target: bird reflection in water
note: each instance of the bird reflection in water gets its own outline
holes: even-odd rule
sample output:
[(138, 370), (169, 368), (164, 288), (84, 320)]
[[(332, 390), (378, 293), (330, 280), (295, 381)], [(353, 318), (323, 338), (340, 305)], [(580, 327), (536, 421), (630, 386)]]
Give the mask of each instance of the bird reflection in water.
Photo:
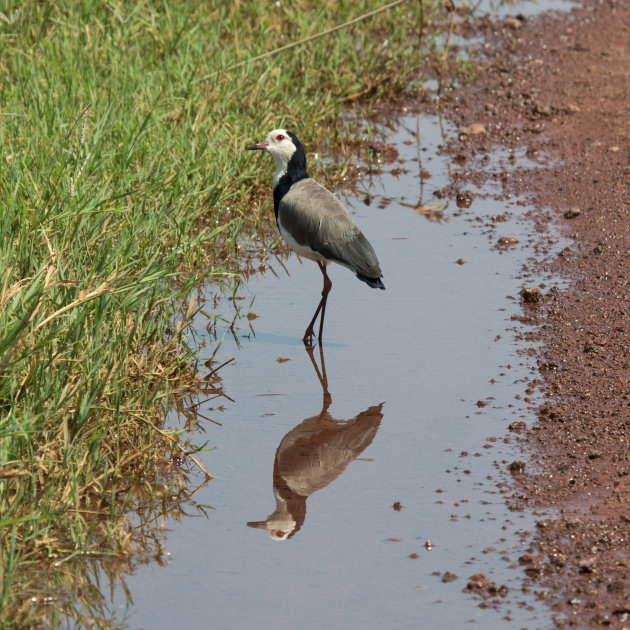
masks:
[(319, 346), (321, 372), (314, 357), (315, 348), (310, 345), (304, 345), (323, 389), (323, 405), (320, 413), (304, 420), (285, 435), (276, 450), (273, 475), (273, 490), (277, 508), (265, 521), (247, 522), (247, 526), (266, 530), (273, 540), (286, 540), (296, 534), (304, 522), (306, 514), (306, 500), (311, 494), (328, 486), (371, 444), (380, 426), (383, 403), (370, 407), (350, 420), (336, 420), (327, 411), (333, 401), (328, 389), (322, 345)]

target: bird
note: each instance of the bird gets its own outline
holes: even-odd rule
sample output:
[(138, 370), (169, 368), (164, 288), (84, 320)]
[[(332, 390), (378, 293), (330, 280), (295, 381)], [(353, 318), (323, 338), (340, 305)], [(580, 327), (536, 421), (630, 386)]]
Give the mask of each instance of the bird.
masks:
[(312, 344), (314, 336), (314, 325), (321, 311), (318, 340), (322, 344), (323, 327), (327, 298), (333, 285), (327, 273), (327, 264), (333, 262), (349, 269), (362, 281), (372, 288), (385, 289), (381, 268), (374, 249), (354, 221), (350, 213), (338, 198), (325, 187), (311, 179), (307, 171), (306, 154), (303, 146), (295, 134), (284, 129), (275, 129), (269, 133), (264, 141), (247, 146), (245, 150), (262, 150), (268, 152), (274, 159), (273, 195), (275, 216), (278, 229), (285, 242), (301, 256), (316, 262), (323, 276), (323, 288), (320, 301), (313, 317), (304, 334), (303, 342), (308, 345)]
[(329, 392), (322, 345), (319, 344), (321, 373), (313, 356), (314, 346), (305, 346), (323, 390), (323, 402), (321, 412), (302, 421), (284, 436), (276, 449), (273, 471), (273, 490), (276, 508), (265, 520), (248, 522), (249, 527), (267, 531), (270, 538), (277, 541), (288, 540), (300, 530), (305, 521), (307, 500), (312, 494), (325, 488), (341, 475), (373, 441), (379, 429), (383, 414), (383, 403), (371, 407), (347, 420), (333, 418), (328, 410), (332, 403), (332, 397)]

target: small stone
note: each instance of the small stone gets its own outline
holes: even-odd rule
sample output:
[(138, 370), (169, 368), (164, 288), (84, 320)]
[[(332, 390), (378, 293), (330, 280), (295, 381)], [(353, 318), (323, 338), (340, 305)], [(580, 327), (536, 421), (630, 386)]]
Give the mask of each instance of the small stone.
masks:
[(509, 246), (513, 246), (519, 243), (518, 239), (511, 237), (500, 237), (498, 240), (498, 245), (506, 247)]
[(464, 265), (467, 261), (465, 259), (461, 258), (459, 258), (456, 262), (456, 264), (460, 265)]
[(483, 124), (477, 123), (473, 123), (464, 129), (462, 133), (465, 136), (471, 136), (483, 134), (487, 133)]
[(276, 359), (278, 363), (282, 363), (286, 362), (290, 360), (289, 357), (281, 356)]
[(471, 206), (473, 199), (473, 194), (469, 191), (462, 191), (457, 193), (456, 198), (456, 205), (460, 208), (468, 208)]
[(511, 423), (510, 422), (509, 429), (511, 431), (515, 431), (517, 432), (522, 431), (526, 429), (526, 423), (522, 421), (515, 421)]
[(609, 151), (615, 153), (620, 151), (620, 147), (616, 146), (613, 146), (609, 148)]
[(444, 583), (448, 583), (453, 581), (457, 579), (457, 575), (451, 572), (447, 571), (443, 574), (442, 578), (442, 582)]
[(524, 572), (529, 578), (534, 579), (539, 578), (543, 573), (543, 568), (537, 563), (533, 563), (530, 565), (528, 565)]
[(509, 466), (509, 471), (514, 475), (518, 474), (522, 474), (525, 470), (526, 466), (524, 462), (518, 460), (514, 460)]
[(597, 560), (595, 556), (587, 558), (582, 559), (578, 562), (579, 572), (581, 574), (591, 574), (595, 572)]
[(507, 27), (512, 28), (510, 29), (516, 30), (520, 29), (522, 25), (522, 23), (520, 20), (513, 18), (509, 19), (507, 19), (505, 23)]
[(536, 104), (534, 108), (534, 111), (538, 114), (542, 116), (551, 116), (553, 112), (553, 109), (550, 105), (546, 104), (544, 105)]
[(582, 211), (579, 207), (573, 207), (565, 212), (564, 214), (564, 218), (568, 219), (572, 219), (580, 215)]

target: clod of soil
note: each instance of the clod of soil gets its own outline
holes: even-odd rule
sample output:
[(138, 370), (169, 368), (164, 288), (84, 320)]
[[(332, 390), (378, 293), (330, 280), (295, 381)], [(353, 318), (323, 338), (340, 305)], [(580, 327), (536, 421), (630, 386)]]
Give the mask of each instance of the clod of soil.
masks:
[(468, 208), (472, 205), (473, 197), (472, 193), (469, 191), (461, 191), (456, 194), (456, 205), (460, 208)]
[(573, 207), (565, 212), (563, 216), (567, 219), (572, 219), (576, 217), (580, 216), (581, 212), (582, 212), (580, 208), (576, 207)]
[(513, 246), (519, 243), (519, 240), (513, 237), (500, 237), (497, 242), (497, 245), (503, 247), (508, 247)]
[(507, 586), (503, 585), (499, 587), (493, 582), (491, 581), (489, 577), (482, 573), (472, 575), (464, 590), (470, 592), (475, 592), (485, 598), (500, 596), (505, 597), (508, 592)]
[(522, 288), (520, 293), (521, 299), (524, 303), (529, 304), (537, 304), (541, 301), (542, 295), (540, 289), (536, 287), (532, 288)]
[(466, 587), (467, 590), (483, 591), (487, 590), (492, 583), (490, 579), (485, 574), (479, 573), (473, 575), (469, 580)]
[(527, 427), (526, 423), (522, 421), (515, 421), (511, 423), (510, 422), (509, 429), (510, 431), (519, 432), (525, 430)]

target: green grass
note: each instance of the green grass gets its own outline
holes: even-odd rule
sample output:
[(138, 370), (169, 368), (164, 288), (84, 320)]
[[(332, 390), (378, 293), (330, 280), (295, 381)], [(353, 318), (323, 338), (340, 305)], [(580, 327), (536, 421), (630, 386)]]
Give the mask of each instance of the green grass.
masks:
[[(238, 259), (236, 243), (267, 232), (270, 170), (242, 149), (278, 125), (292, 128), (311, 149), (326, 136), (329, 143), (341, 142), (348, 130), (338, 119), (343, 102), (407, 92), (418, 86), (418, 67), (424, 53), (417, 39), (421, 12), (428, 20), (433, 2), (409, 2), (335, 33), (256, 62), (233, 66), (287, 43), (309, 37), (385, 4), (374, 0), (204, 3), (184, 0), (129, 3), (82, 0), (5, 2), (0, 18), (0, 614), (0, 622), (24, 624), (33, 618), (55, 619), (71, 586), (53, 567), (58, 560), (93, 551), (123, 554), (129, 542), (128, 512), (146, 496), (166, 496), (179, 477), (156, 466), (172, 446), (159, 427), (172, 395), (191, 385), (194, 355), (180, 339), (192, 290), (204, 275), (219, 280), (248, 262)], [(49, 594), (54, 602), (44, 612), (28, 602)]]

